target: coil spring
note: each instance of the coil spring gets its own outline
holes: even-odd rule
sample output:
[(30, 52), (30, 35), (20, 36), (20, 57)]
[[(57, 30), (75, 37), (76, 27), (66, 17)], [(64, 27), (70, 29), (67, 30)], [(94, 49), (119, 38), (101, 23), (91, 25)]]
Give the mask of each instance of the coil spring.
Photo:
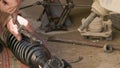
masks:
[(17, 41), (17, 39), (7, 30), (5, 30), (2, 37), (3, 37), (3, 40), (7, 47), (10, 49), (17, 59), (18, 59), (23, 63), (28, 65), (33, 68), (38, 68), (38, 64), (39, 65), (42, 67), (51, 57), (50, 52), (42, 45), (41, 41), (37, 41), (33, 43), (31, 43), (29, 42), (29, 38), (28, 38), (23, 35), (22, 34), (23, 38), (22, 36), (23, 39), (21, 41)]

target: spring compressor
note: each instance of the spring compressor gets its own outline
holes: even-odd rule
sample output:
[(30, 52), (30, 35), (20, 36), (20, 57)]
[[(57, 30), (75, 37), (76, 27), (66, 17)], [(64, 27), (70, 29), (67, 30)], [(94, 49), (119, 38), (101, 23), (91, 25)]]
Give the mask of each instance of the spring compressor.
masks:
[[(44, 32), (48, 32), (58, 30), (67, 30), (67, 28), (66, 27), (71, 24), (70, 18), (68, 16), (71, 10), (74, 6), (73, 1), (71, 0), (66, 0), (67, 4), (62, 5), (60, 1), (58, 0), (51, 0), (53, 1), (49, 0), (44, 0), (42, 1), (38, 1), (35, 3), (34, 4), (19, 8), (22, 9), (24, 9), (30, 7), (38, 5), (42, 5), (44, 8), (44, 9), (38, 20), (40, 21), (40, 19), (42, 23), (40, 27), (42, 27), (40, 28), (46, 31)], [(64, 8), (62, 7), (65, 6)]]
[(57, 58), (56, 56), (52, 56), (49, 51), (42, 42), (41, 40), (34, 40), (31, 44), (30, 39), (30, 37), (29, 37), (22, 32), (21, 35), (22, 35), (22, 39), (23, 40), (19, 41), (11, 34), (7, 28), (5, 28), (3, 33), (2, 34), (1, 38), (4, 44), (11, 50), (15, 57), (23, 63), (27, 65), (31, 68), (71, 68), (71, 67), (65, 60)]
[(41, 29), (45, 31), (46, 32), (54, 31), (61, 30), (67, 30), (67, 27), (71, 25), (72, 23), (70, 19), (69, 14), (71, 12), (72, 8), (77, 7), (85, 7), (83, 8), (87, 7), (87, 8), (91, 6), (89, 5), (85, 5), (75, 4), (74, 5), (73, 0), (66, 0), (66, 4), (62, 4), (60, 0), (44, 0), (42, 1), (38, 1), (30, 5), (25, 6), (20, 8), (20, 10), (30, 7), (34, 6), (41, 5), (45, 8), (44, 9), (42, 13), (39, 17), (38, 21), (41, 21), (42, 22), (40, 28)]

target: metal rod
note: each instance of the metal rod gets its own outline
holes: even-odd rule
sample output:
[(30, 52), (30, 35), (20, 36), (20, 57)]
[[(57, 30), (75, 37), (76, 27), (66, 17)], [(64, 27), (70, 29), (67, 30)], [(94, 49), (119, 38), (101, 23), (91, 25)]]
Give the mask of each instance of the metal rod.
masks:
[(60, 17), (59, 21), (57, 25), (59, 28), (59, 26), (63, 26), (64, 23), (69, 14), (71, 10), (74, 6), (72, 3), (69, 3), (69, 5), (65, 6), (65, 8), (62, 13)]
[(120, 50), (120, 46), (115, 44), (109, 43), (99, 43), (93, 42), (82, 40), (73, 40), (61, 38), (51, 37), (46, 40), (52, 42), (57, 42), (70, 44), (83, 45), (95, 47), (102, 48), (106, 45), (110, 45), (113, 49), (118, 50)]
[(97, 15), (96, 13), (92, 12), (91, 13), (88, 17), (87, 17), (83, 23), (78, 29), (83, 30), (92, 22)]
[(32, 5), (28, 5), (20, 8), (20, 10), (31, 7), (34, 5), (30, 4)]

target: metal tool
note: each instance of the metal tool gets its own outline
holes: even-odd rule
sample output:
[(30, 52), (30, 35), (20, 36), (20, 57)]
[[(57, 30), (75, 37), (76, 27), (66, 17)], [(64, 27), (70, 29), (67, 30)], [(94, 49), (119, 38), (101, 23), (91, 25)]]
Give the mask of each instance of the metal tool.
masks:
[(50, 37), (46, 40), (52, 42), (57, 42), (71, 44), (82, 45), (96, 47), (105, 49), (104, 50), (104, 51), (109, 53), (113, 51), (114, 50), (120, 50), (120, 46), (116, 44), (110, 43), (102, 43), (92, 42), (84, 40), (73, 40), (61, 38), (55, 37)]
[(88, 39), (105, 39), (110, 41), (111, 39), (112, 41), (112, 21), (109, 19), (104, 20), (104, 17), (95, 17), (94, 13), (91, 20), (89, 17), (87, 19), (83, 18), (82, 21), (81, 27), (79, 28), (78, 29), (82, 37), (84, 37)]
[(29, 38), (23, 34), (22, 35), (22, 39), (23, 40), (19, 41), (11, 34), (7, 28), (6, 27), (2, 35), (2, 36), (1, 40), (2, 38), (3, 43), (5, 43), (5, 44), (12, 52), (17, 59), (23, 63), (27, 65), (31, 68), (71, 68), (71, 65), (65, 61), (62, 61), (64, 60), (58, 58), (58, 57), (51, 55), (51, 54), (47, 48), (46, 47), (41, 40), (37, 40), (32, 43), (30, 42), (30, 38)]
[(84, 22), (78, 29), (80, 31), (84, 30), (95, 18), (97, 15), (96, 13), (92, 12), (91, 12), (89, 16), (88, 16)]
[[(65, 1), (67, 2), (66, 6), (65, 4), (63, 9), (63, 6), (60, 5), (59, 6), (55, 6), (56, 2), (57, 4), (61, 4), (62, 3), (58, 0), (53, 0), (55, 1), (51, 3), (50, 0), (45, 0), (43, 1), (47, 4), (43, 5), (44, 6), (44, 10), (42, 15), (44, 15), (42, 16), (46, 15), (44, 19), (44, 17), (40, 16), (41, 17), (43, 18), (38, 18), (40, 19), (42, 19), (40, 20), (44, 23), (42, 24), (41, 25), (41, 29), (45, 30), (45, 32), (56, 31), (61, 30), (65, 30), (66, 32), (67, 28), (67, 24), (70, 24), (71, 22), (69, 16), (68, 16), (73, 5), (73, 2), (70, 0), (67, 1), (67, 0)], [(49, 20), (47, 22), (43, 21), (45, 20)], [(43, 24), (47, 23), (46, 24), (46, 25)]]
[[(59, 1), (61, 0), (51, 0), (53, 1), (49, 0), (45, 0), (41, 1), (37, 1), (37, 2), (27, 6), (19, 8), (22, 9), (24, 9), (30, 7), (38, 5), (42, 5), (44, 8), (44, 9), (38, 20), (42, 22), (41, 27), (40, 25), (40, 29), (44, 30), (46, 32), (55, 31), (62, 30), (66, 31), (68, 26), (71, 24), (71, 21), (69, 17), (69, 13), (71, 12), (72, 8), (77, 7), (90, 7), (90, 5), (78, 5), (74, 4), (72, 0), (66, 0), (66, 4), (63, 4)], [(64, 5), (64, 9), (63, 7)]]
[(64, 23), (69, 14), (71, 10), (74, 6), (73, 1), (71, 0), (67, 0), (67, 4), (61, 15), (57, 25), (58, 27), (64, 25)]
[(15, 14), (12, 14), (11, 17), (13, 21), (14, 24), (17, 24), (18, 28), (18, 31), (19, 33), (24, 35), (30, 39), (31, 43), (34, 41), (38, 40), (33, 36), (26, 30), (24, 25), (22, 25), (18, 22), (17, 17), (19, 15)]
[[(17, 23), (14, 23), (18, 25), (18, 32), (21, 33), (22, 39), (23, 40), (19, 41), (15, 38), (13, 34), (11, 34), (7, 28), (4, 28), (3, 35), (2, 33), (1, 39), (5, 45), (9, 48), (17, 59), (23, 63), (27, 65), (31, 68), (71, 68), (71, 65), (64, 60), (52, 55), (51, 54), (47, 48), (46, 48), (45, 44), (42, 43), (44, 42), (38, 39), (36, 39), (34, 40), (32, 35), (26, 30), (25, 31), (25, 26), (22, 25), (17, 21), (15, 16), (11, 16), (15, 19), (12, 19), (16, 21), (13, 21)], [(33, 40), (31, 44), (31, 39)]]

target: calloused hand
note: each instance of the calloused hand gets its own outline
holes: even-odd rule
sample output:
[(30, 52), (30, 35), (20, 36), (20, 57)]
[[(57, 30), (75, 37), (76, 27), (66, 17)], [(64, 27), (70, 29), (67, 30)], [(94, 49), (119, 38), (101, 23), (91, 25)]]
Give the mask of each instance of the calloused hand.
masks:
[(17, 25), (13, 23), (12, 19), (7, 23), (7, 27), (10, 32), (15, 36), (18, 41), (22, 40), (21, 39), (21, 36), (18, 31), (18, 26)]
[[(21, 36), (21, 35), (18, 31), (18, 25), (17, 27), (16, 23), (13, 22), (13, 19), (9, 20), (9, 22), (7, 23), (7, 27), (10, 32), (15, 36), (18, 41), (20, 41), (22, 39)], [(25, 29), (32, 34), (34, 34), (34, 31), (31, 24), (28, 22), (28, 20), (20, 16), (17, 16), (17, 20), (21, 26), (22, 25), (25, 26)]]

